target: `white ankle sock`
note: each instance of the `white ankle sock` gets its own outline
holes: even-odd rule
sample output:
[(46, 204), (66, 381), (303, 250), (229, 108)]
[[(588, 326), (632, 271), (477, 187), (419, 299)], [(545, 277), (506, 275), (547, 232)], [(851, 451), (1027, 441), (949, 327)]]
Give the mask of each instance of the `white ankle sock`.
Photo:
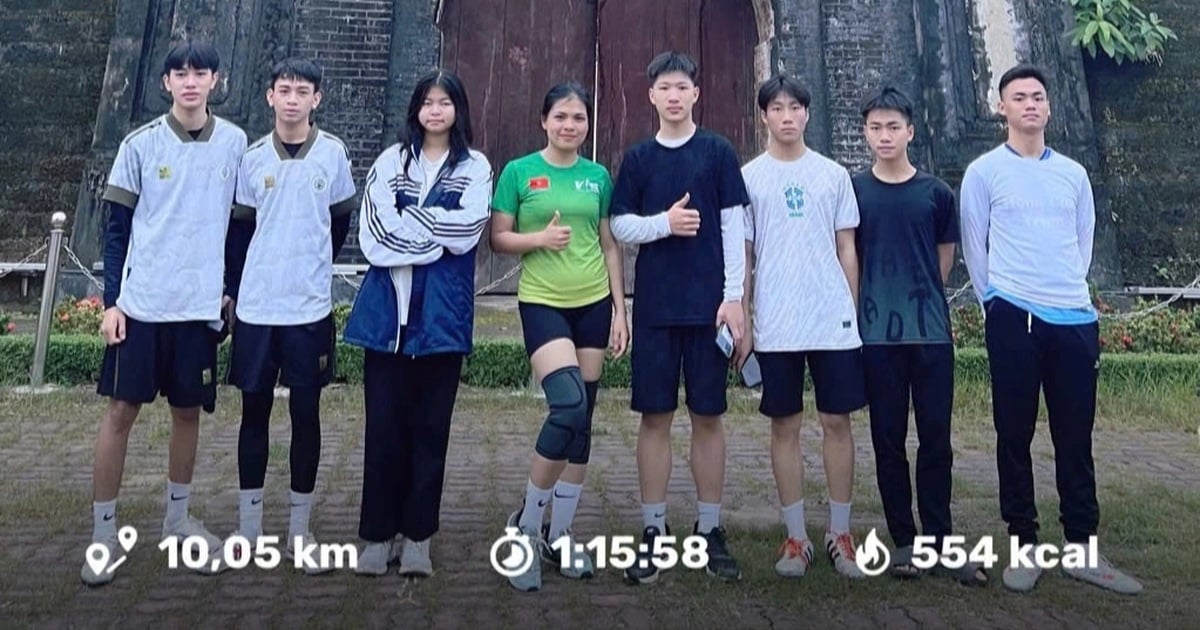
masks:
[(295, 491), (291, 491), (289, 530), (288, 535), (289, 541), (295, 537), (309, 532), (309, 522), (314, 493), (300, 493)]
[(551, 542), (559, 537), (570, 527), (576, 512), (583, 486), (559, 480), (553, 490), (553, 499), (549, 534)]
[(93, 538), (93, 542), (97, 542), (116, 537), (117, 533), (116, 514), (115, 506), (116, 504), (116, 499), (108, 501), (93, 503), (93, 515), (94, 519)]
[(165, 521), (172, 524), (180, 524), (186, 521), (188, 517), (188, 507), (190, 491), (190, 484), (182, 484), (168, 481), (168, 488), (166, 500), (167, 504)]
[(545, 508), (551, 500), (552, 488), (544, 489), (537, 487), (532, 480), (528, 480), (525, 501), (518, 525), (522, 528), (530, 527), (540, 534)]
[(262, 525), (264, 492), (262, 488), (254, 489), (239, 490), (239, 533), (248, 539), (253, 546), (255, 543), (255, 539), (262, 534)]
[(666, 501), (661, 503), (647, 504), (643, 502), (642, 507), (644, 526), (649, 527), (653, 526), (658, 528), (660, 534), (666, 534), (666, 527), (665, 523), (666, 519), (667, 505)]
[(791, 505), (782, 508), (783, 517), (788, 533), (788, 537), (798, 540), (808, 540), (806, 529), (804, 511), (804, 500), (803, 499)]
[(839, 534), (848, 533), (850, 529), (850, 517), (851, 503), (839, 503), (832, 500), (829, 501), (830, 509), (830, 513), (829, 530), (835, 534)]
[(700, 534), (707, 534), (720, 525), (720, 519), (721, 505), (718, 503), (711, 503), (697, 502), (698, 511), (697, 532)]

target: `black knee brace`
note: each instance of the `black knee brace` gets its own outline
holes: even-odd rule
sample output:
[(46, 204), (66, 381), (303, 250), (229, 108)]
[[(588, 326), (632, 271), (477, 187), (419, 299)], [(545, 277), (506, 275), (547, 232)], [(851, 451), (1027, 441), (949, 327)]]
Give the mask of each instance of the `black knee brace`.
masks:
[(569, 366), (554, 371), (543, 378), (542, 385), (545, 392), (549, 411), (536, 443), (536, 453), (555, 462), (585, 455), (589, 436), (588, 409), (586, 392), (579, 367)]
[(595, 381), (591, 382), (585, 382), (585, 389), (587, 397), (587, 425), (586, 438), (581, 452), (575, 452), (570, 455), (568, 459), (571, 464), (587, 464), (590, 458), (590, 433), (597, 396), (599, 383)]

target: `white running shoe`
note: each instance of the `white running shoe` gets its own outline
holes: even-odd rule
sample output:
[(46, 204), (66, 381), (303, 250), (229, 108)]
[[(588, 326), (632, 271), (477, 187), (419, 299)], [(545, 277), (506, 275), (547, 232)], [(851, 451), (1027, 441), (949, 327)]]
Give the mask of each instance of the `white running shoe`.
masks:
[[(103, 585), (112, 581), (115, 573), (106, 571), (107, 567), (102, 568), (99, 573), (95, 572), (86, 559), (80, 574), (81, 579), (86, 585), (94, 587)], [(122, 551), (119, 544), (118, 538), (114, 536), (107, 539), (98, 541), (94, 541), (88, 545), (98, 542), (104, 544), (108, 550), (108, 556), (111, 566), (111, 561)]]
[[(307, 575), (317, 575), (332, 571), (334, 567), (320, 565), (323, 560), (320, 556), (309, 554), (314, 563), (313, 565), (306, 564), (302, 570)], [(287, 557), (295, 566), (295, 537), (289, 537), (287, 548)], [(303, 548), (318, 544), (314, 535), (310, 532), (306, 532), (301, 536)]]
[(828, 556), (833, 563), (837, 572), (843, 576), (855, 579), (860, 579), (866, 577), (858, 567), (856, 561), (856, 552), (852, 535), (848, 532), (836, 535), (832, 532), (827, 530), (825, 536), (825, 543)]
[(1114, 567), (1102, 554), (1098, 559), (1098, 566), (1094, 568), (1062, 568), (1063, 573), (1070, 577), (1122, 594), (1134, 595), (1140, 593), (1143, 589), (1142, 584), (1132, 577)]
[(359, 556), (355, 572), (360, 575), (382, 576), (387, 574), (389, 564), (397, 561), (399, 557), (399, 552), (403, 539), (397, 536), (397, 539), (381, 542), (367, 542)]
[(775, 565), (775, 572), (782, 577), (803, 577), (812, 563), (814, 550), (811, 542), (807, 540), (802, 540), (788, 537), (779, 549), (779, 558)]
[(196, 571), (206, 575), (215, 575), (229, 569), (222, 556), (224, 543), (221, 539), (210, 532), (200, 520), (189, 516), (186, 520), (176, 523), (163, 522), (162, 536), (163, 540), (175, 535), (179, 540), (181, 551), (185, 540), (191, 537), (203, 538), (207, 544), (208, 554), (203, 563)]
[(1011, 591), (1020, 592), (1029, 592), (1033, 590), (1042, 574), (1042, 569), (1035, 567), (1006, 567), (1003, 572), (1002, 580), (1005, 587)]
[(430, 549), (431, 537), (423, 541), (405, 540), (403, 547), (403, 551), (400, 562), (399, 575), (405, 576), (428, 577), (433, 574), (433, 568), (430, 556)]

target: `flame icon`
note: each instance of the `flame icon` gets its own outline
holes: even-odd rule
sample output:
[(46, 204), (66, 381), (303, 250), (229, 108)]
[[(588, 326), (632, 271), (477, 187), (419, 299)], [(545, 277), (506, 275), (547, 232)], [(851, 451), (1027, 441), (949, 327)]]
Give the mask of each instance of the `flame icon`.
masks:
[(864, 575), (872, 577), (880, 575), (886, 571), (890, 563), (890, 551), (878, 538), (875, 528), (872, 528), (865, 540), (856, 550), (856, 565)]

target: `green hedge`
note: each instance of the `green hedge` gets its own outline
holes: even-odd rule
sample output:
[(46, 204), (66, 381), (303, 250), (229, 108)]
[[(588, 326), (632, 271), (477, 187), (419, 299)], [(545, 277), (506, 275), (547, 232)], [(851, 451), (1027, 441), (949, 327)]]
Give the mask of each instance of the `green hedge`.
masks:
[[(1200, 355), (1127, 354), (1102, 354), (1101, 387), (1110, 392), (1150, 387), (1193, 387), (1200, 383)], [(476, 343), (474, 351), (464, 363), (462, 383), (479, 387), (518, 388), (528, 384), (531, 370), (522, 345), (518, 340), (483, 340)], [(67, 385), (93, 383), (97, 380), (105, 346), (99, 337), (79, 335), (53, 335), (47, 352), (46, 381)], [(0, 385), (27, 384), (34, 352), (34, 338), (29, 335), (0, 336)], [(956, 379), (960, 382), (987, 383), (988, 365), (985, 352), (980, 349), (957, 349)], [(339, 343), (337, 350), (337, 381), (349, 383), (360, 383), (362, 379), (362, 348)], [(619, 360), (606, 362), (601, 383), (606, 387), (627, 387), (631, 378), (628, 356)], [(228, 363), (229, 343), (220, 347), (220, 363), (223, 372)], [(731, 372), (730, 383), (735, 381)]]

